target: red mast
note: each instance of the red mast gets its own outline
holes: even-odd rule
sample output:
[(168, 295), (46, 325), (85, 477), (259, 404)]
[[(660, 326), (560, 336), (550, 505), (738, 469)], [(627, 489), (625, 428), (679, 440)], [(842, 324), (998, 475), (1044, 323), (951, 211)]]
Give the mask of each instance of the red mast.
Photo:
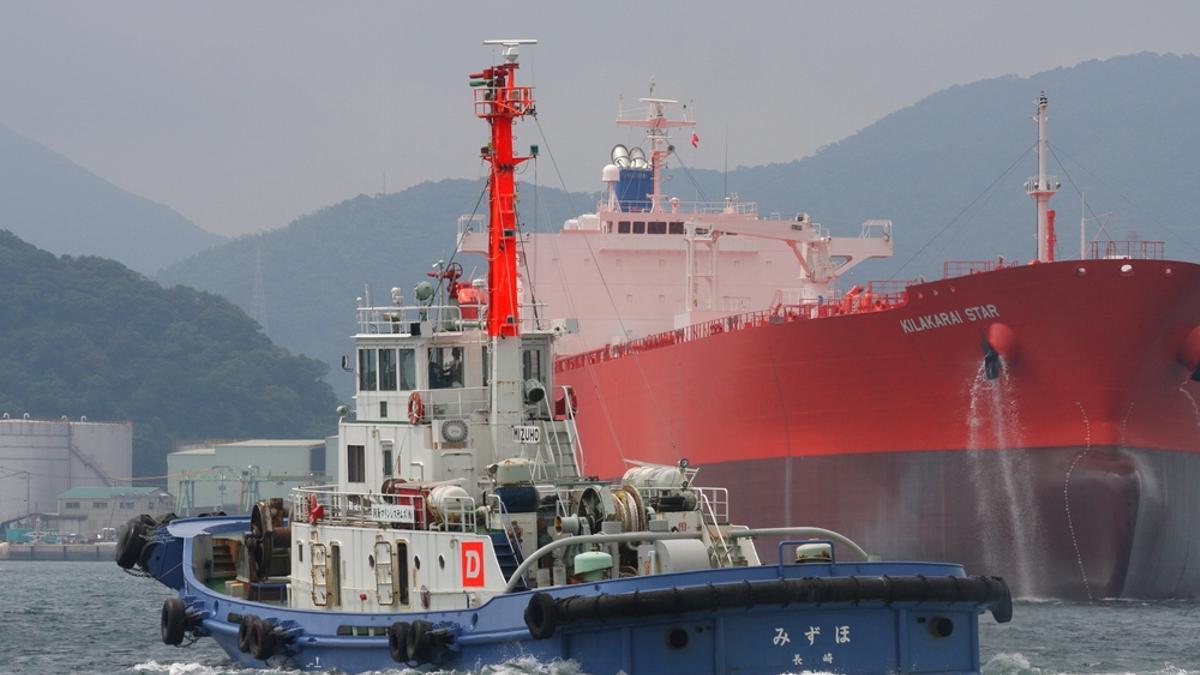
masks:
[(529, 40), (498, 40), (487, 43), (503, 45), (505, 63), (471, 74), (476, 116), (487, 120), (491, 126), (491, 143), (482, 149), (482, 158), (490, 163), (489, 197), (488, 295), (487, 328), (490, 337), (515, 336), (519, 334), (519, 299), (517, 291), (517, 237), (515, 167), (531, 157), (516, 157), (513, 153), (513, 120), (534, 112), (532, 87), (515, 85), (517, 45), (534, 43)]

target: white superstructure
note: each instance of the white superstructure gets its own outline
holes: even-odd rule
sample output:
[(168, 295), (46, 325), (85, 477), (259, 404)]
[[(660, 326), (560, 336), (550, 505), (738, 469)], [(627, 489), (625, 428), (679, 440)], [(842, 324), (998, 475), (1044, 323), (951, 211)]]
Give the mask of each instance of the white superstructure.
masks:
[[(619, 117), (617, 125), (645, 129), (647, 149), (617, 145), (602, 173), (606, 193), (596, 212), (568, 220), (558, 233), (522, 233), (521, 264), (523, 302), (538, 305), (542, 316), (571, 316), (579, 319), (579, 332), (561, 340), (561, 353), (580, 352), (694, 324), (722, 316), (783, 306), (834, 300), (839, 297), (838, 277), (866, 259), (892, 256), (891, 221), (867, 220), (856, 237), (836, 237), (804, 213), (789, 217), (759, 217), (756, 205), (730, 196), (719, 202), (685, 202), (662, 193), (662, 179), (674, 147), (669, 143), (668, 129), (691, 127), (695, 122), (685, 118), (671, 119), (667, 113), (675, 100), (644, 98), (644, 115)], [(462, 251), (485, 254), (487, 238), (479, 220), (462, 219), (459, 230)]]

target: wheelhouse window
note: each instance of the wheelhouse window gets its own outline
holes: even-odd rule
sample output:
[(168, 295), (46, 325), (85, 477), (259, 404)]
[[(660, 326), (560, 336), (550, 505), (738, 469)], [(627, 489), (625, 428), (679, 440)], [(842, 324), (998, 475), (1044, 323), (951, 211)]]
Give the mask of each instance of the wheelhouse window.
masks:
[(684, 222), (669, 222), (669, 234), (676, 235), (681, 235), (685, 234)]
[(398, 381), (397, 374), (397, 354), (395, 349), (379, 349), (378, 353), (379, 391), (396, 391)]
[(631, 229), (631, 223), (628, 221), (618, 221), (618, 227), (617, 232), (621, 234), (626, 234), (630, 233)]
[(398, 349), (399, 363), (400, 390), (409, 391), (417, 389), (416, 372), (416, 354), (415, 349)]
[(347, 481), (353, 483), (361, 483), (365, 482), (365, 446), (361, 445), (347, 445)]
[(648, 223), (648, 234), (667, 234), (667, 222), (657, 221)]
[(633, 234), (644, 234), (646, 231), (646, 222), (633, 222)]
[(463, 347), (439, 347), (429, 349), (429, 389), (452, 388), (460, 388), (464, 387), (463, 372)]
[(377, 352), (373, 349), (360, 349), (358, 353), (359, 363), (359, 391), (375, 391), (377, 386)]
[(528, 348), (523, 350), (522, 354), (523, 380), (535, 379), (544, 384), (542, 359), (543, 350), (540, 348)]

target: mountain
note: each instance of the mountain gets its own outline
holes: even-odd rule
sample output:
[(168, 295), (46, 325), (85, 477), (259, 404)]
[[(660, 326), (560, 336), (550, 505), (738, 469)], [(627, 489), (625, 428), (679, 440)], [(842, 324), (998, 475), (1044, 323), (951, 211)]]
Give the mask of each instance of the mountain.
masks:
[[(243, 307), (253, 310), (256, 270), (260, 273), (264, 315), (257, 317), (272, 338), (292, 350), (319, 358), (334, 368), (330, 381), (344, 401), (352, 395), (353, 380), (339, 369), (340, 356), (353, 350), (350, 337), (355, 331), (355, 298), (364, 296), (364, 287), (369, 284), (378, 302), (387, 302), (391, 287), (401, 287), (411, 301), (413, 287), (438, 259), (448, 260), (454, 251), (457, 218), (473, 213), (487, 214), (487, 200), (481, 201), (483, 181), (445, 180), (424, 183), (394, 194), (357, 197), (299, 218), (283, 229), (240, 238), (191, 257), (161, 272), (157, 278), (165, 285), (184, 284), (220, 294)], [(597, 196), (522, 185), (522, 220), (527, 228), (557, 226), (566, 218), (593, 205)], [(459, 258), (467, 272), (484, 269), (482, 258)]]
[(250, 437), (316, 438), (334, 431), (336, 400), (323, 378), (325, 365), (306, 357), (293, 355), (272, 343), (242, 311), (222, 297), (180, 286), (166, 289), (114, 261), (95, 257), (56, 257), (0, 229), (0, 365), (0, 411), (50, 418), (86, 415), (93, 419), (128, 419), (134, 422), (134, 474), (153, 477), (165, 473), (165, 456), (177, 440)]
[[(1025, 179), (1036, 172), (1034, 102), (1042, 89), (1050, 96), (1051, 167), (1064, 186), (1051, 205), (1058, 211), (1059, 256), (1078, 255), (1079, 189), (1087, 193), (1089, 213), (1101, 217), (1088, 225), (1091, 238), (1102, 221), (1110, 238), (1166, 239), (1169, 256), (1200, 259), (1200, 237), (1189, 231), (1192, 218), (1187, 197), (1200, 182), (1200, 136), (1192, 127), (1200, 116), (1200, 57), (1138, 54), (1048, 71), (1027, 78), (1003, 77), (945, 89), (795, 162), (731, 170), (727, 176), (730, 191), (759, 204), (760, 214), (808, 212), (836, 234), (853, 235), (866, 218), (889, 218), (894, 222), (895, 256), (888, 261), (870, 261), (851, 272), (844, 285), (873, 279), (941, 276), (942, 259), (1029, 258), (1034, 255), (1034, 205), (1022, 190)], [(431, 262), (451, 254), (454, 221), (473, 207), (482, 185), (469, 181), (442, 181), (379, 197), (360, 197), (301, 218), (284, 229), (218, 246), (164, 270), (159, 278), (167, 283), (184, 283), (222, 294), (245, 308), (252, 305), (256, 251), (260, 251), (270, 334), (286, 346), (333, 364), (351, 348), (349, 338), (354, 329), (352, 303), (368, 281), (381, 299), (391, 286), (410, 287)], [(529, 186), (524, 186), (522, 208), (527, 227), (536, 213), (541, 229), (592, 208), (594, 196), (541, 189), (542, 207), (533, 210)], [(721, 200), (725, 177), (718, 171), (672, 169), (667, 191), (686, 199)], [(332, 379), (342, 397), (349, 397), (352, 381), (346, 376)]]
[[(1030, 258), (1035, 255), (1035, 203), (1024, 193), (1023, 182), (1036, 173), (1034, 102), (1041, 90), (1050, 100), (1048, 129), (1051, 153), (1046, 171), (1057, 175), (1063, 187), (1050, 204), (1057, 212), (1058, 256), (1079, 256), (1080, 190), (1087, 195), (1088, 215), (1106, 223), (1107, 238), (1165, 240), (1169, 257), (1200, 260), (1200, 238), (1193, 230), (1194, 215), (1188, 197), (1200, 183), (1200, 138), (1194, 123), (1200, 116), (1200, 57), (1143, 53), (1046, 71), (1027, 78), (1004, 77), (948, 88), (887, 116), (859, 132), (799, 161), (733, 170), (728, 175), (729, 190), (758, 203), (760, 213), (805, 211), (839, 234), (853, 234), (868, 217), (894, 220), (895, 254), (891, 261), (866, 263), (855, 271), (860, 279), (940, 277), (942, 259)], [(722, 197), (722, 175), (715, 171), (692, 171), (709, 200)], [(1088, 238), (1095, 237), (1098, 222), (1088, 222)]]
[(138, 271), (148, 275), (178, 260), (223, 241), (222, 237), (203, 230), (171, 208), (127, 192), (30, 139), (0, 125), (0, 229), (7, 229), (37, 246), (57, 253), (99, 255), (117, 260)]

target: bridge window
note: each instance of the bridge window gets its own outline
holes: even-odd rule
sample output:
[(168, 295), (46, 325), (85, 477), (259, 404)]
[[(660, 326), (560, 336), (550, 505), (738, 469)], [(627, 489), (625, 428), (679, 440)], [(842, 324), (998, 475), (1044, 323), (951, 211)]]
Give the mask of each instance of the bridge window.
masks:
[(670, 222), (669, 225), (669, 234), (676, 235), (681, 235), (685, 234), (684, 222)]
[(417, 389), (416, 376), (416, 357), (414, 349), (398, 349), (399, 360), (400, 390), (409, 391)]
[(359, 364), (359, 391), (375, 391), (377, 384), (377, 354), (375, 349), (360, 349), (358, 353)]
[(393, 349), (380, 349), (378, 353), (379, 391), (395, 391), (397, 387), (397, 366), (396, 351)]
[(646, 231), (646, 222), (633, 222), (633, 234), (644, 234)]
[(630, 233), (631, 229), (631, 223), (628, 221), (619, 221), (618, 224), (617, 232), (621, 234), (626, 234)]
[(361, 483), (365, 482), (365, 446), (361, 445), (347, 445), (347, 481), (353, 483)]
[(667, 234), (667, 222), (650, 222), (648, 225), (648, 234)]
[(429, 389), (450, 388), (460, 388), (464, 386), (463, 373), (463, 349), (459, 347), (443, 347), (429, 349)]
[(522, 354), (523, 364), (523, 380), (535, 379), (544, 384), (543, 373), (543, 357), (544, 351), (540, 348), (534, 348), (530, 349), (524, 349)]

